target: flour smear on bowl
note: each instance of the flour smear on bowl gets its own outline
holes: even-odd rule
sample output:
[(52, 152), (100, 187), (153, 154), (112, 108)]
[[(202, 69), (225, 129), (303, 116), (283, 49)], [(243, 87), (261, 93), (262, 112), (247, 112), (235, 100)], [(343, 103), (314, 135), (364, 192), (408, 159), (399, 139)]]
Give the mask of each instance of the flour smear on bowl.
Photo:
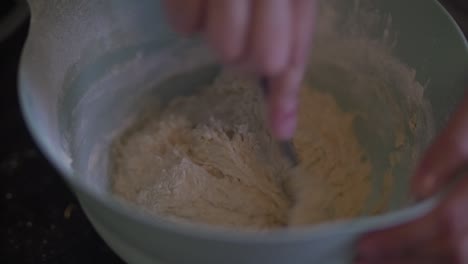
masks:
[[(355, 13), (347, 18), (339, 17), (332, 4), (322, 4), (310, 67), (300, 96), (299, 125), (293, 142), (300, 158), (300, 173), (291, 168), (278, 150), (277, 145), (264, 124), (264, 108), (256, 78), (227, 70), (222, 72), (211, 85), (192, 95), (173, 98), (167, 105), (150, 113), (145, 113), (113, 141), (110, 152), (111, 162), (111, 189), (113, 194), (157, 217), (241, 229), (265, 230), (292, 226), (309, 225), (382, 212), (390, 208), (392, 199), (399, 184), (402, 172), (408, 173), (431, 134), (430, 107), (423, 98), (424, 88), (415, 79), (415, 72), (404, 65), (392, 53), (391, 19), (363, 7), (364, 0)], [(374, 26), (383, 21), (388, 23), (388, 30), (375, 36)]]

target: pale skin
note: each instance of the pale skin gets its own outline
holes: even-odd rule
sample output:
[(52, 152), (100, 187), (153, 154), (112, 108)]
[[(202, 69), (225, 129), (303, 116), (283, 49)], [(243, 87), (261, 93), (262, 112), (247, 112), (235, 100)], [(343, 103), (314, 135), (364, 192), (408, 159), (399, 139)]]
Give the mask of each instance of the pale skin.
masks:
[[(219, 57), (222, 62), (241, 66), (266, 77), (270, 86), (270, 92), (267, 99), (269, 124), (273, 135), (279, 139), (290, 139), (295, 132), (298, 95), (313, 34), (314, 20), (315, 0), (164, 0), (169, 21), (178, 32), (186, 35), (201, 33)], [(374, 232), (363, 237), (357, 243), (357, 264), (468, 264), (468, 178), (461, 180), (453, 190), (445, 196), (440, 204), (428, 214), (409, 223), (388, 229)], [(412, 192), (417, 199), (425, 199), (440, 191), (468, 166), (468, 95), (453, 115), (445, 128), (428, 148), (415, 173), (412, 183)]]
[(314, 12), (315, 0), (164, 0), (168, 20), (178, 32), (187, 35), (198, 33), (202, 34), (223, 63), (238, 65), (255, 72), (260, 76), (266, 77), (270, 86), (269, 94), (267, 99), (269, 123), (273, 135), (280, 139), (291, 139), (296, 126), (297, 98), (309, 50), (314, 22)]

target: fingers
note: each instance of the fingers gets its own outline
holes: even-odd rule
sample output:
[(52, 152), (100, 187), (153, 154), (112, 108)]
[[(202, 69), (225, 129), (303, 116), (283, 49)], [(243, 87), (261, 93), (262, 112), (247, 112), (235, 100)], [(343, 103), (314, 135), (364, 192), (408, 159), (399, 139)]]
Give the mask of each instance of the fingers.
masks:
[(456, 187), (449, 193), (441, 204), (440, 215), (439, 217), (442, 227), (445, 227), (443, 232), (450, 234), (452, 239), (456, 241), (458, 246), (468, 235), (468, 178), (464, 177), (463, 179), (458, 182)]
[(291, 36), (292, 40), (290, 48), (288, 63), (289, 68), (284, 73), (271, 77), (269, 81), (272, 91), (268, 103), (269, 123), (273, 136), (281, 140), (287, 140), (291, 139), (294, 133), (297, 123), (298, 97), (309, 52), (314, 20), (313, 16), (314, 14), (315, 1), (309, 0), (299, 0), (295, 1), (291, 1), (291, 22), (292, 20)]
[(206, 0), (164, 0), (163, 4), (165, 8), (168, 15), (167, 17), (169, 22), (178, 32), (189, 35), (198, 32), (202, 27), (205, 8)]
[(269, 122), (274, 136), (280, 139), (290, 139), (296, 127), (297, 99), (304, 70), (308, 57), (314, 21), (315, 0), (164, 0), (171, 22), (178, 31), (186, 33), (202, 32), (222, 60), (226, 63), (235, 63), (269, 79), (271, 94), (268, 99)]
[(278, 74), (285, 69), (289, 62), (291, 39), (291, 6), (289, 0), (257, 0), (253, 1), (253, 22), (251, 28), (249, 43), (249, 56), (256, 67), (258, 72), (269, 76)]
[(205, 32), (212, 46), (219, 52), (221, 59), (228, 63), (232, 63), (240, 60), (246, 47), (246, 43), (249, 31), (251, 8), (251, 0), (209, 0), (206, 28)]
[(305, 64), (309, 47), (314, 21), (315, 0), (165, 0), (164, 2), (168, 15), (168, 19), (177, 31), (187, 33), (203, 32), (210, 43), (224, 61), (232, 63), (247, 64), (258, 73), (263, 75), (272, 76), (282, 73), (291, 65)]
[(296, 0), (292, 2), (292, 12), (293, 16), (292, 21), (292, 32), (293, 30), (291, 53), (291, 58), (293, 67), (297, 67), (299, 68), (303, 67), (307, 64), (308, 60), (309, 52), (311, 48), (311, 41), (312, 39), (315, 21), (315, 0)]
[(426, 241), (432, 241), (438, 237), (439, 233), (436, 215), (430, 213), (430, 215), (400, 226), (374, 232), (367, 235), (359, 242), (358, 249), (358, 254), (360, 258), (369, 261), (398, 258), (396, 259), (403, 259), (407, 256), (412, 254), (418, 247)]
[(468, 98), (467, 95), (449, 121), (446, 127), (429, 148), (426, 153), (421, 162), (412, 181), (412, 192), (419, 198), (426, 198), (434, 194), (446, 185), (455, 175), (465, 167), (468, 160)]
[(468, 263), (468, 178), (464, 178), (458, 185), (439, 205), (435, 210), (423, 217), (397, 227), (390, 228), (386, 230), (377, 231), (369, 234), (364, 237), (358, 242), (357, 249), (358, 256), (356, 262), (360, 264), (373, 263), (433, 263), (437, 264), (454, 263)]
[(444, 232), (439, 223), (437, 214), (434, 213), (410, 223), (397, 227), (382, 231), (380, 231), (370, 234), (361, 240), (358, 249), (358, 255), (356, 263), (361, 264), (411, 263), (435, 263), (439, 264), (454, 263), (457, 255), (451, 237), (448, 233)]
[(420, 243), (407, 248), (401, 249), (402, 251), (389, 252), (384, 255), (371, 257), (363, 256), (359, 256), (354, 263), (361, 264), (379, 264), (406, 263), (417, 264), (421, 263), (428, 264), (447, 264), (445, 263), (455, 264), (460, 263), (458, 255), (452, 242), (448, 237), (441, 237), (427, 241), (423, 241)]
[(276, 138), (282, 140), (287, 140), (291, 139), (294, 133), (297, 123), (298, 97), (303, 74), (303, 68), (293, 68), (285, 73), (274, 77), (271, 77), (268, 82), (270, 85), (270, 92), (267, 99), (268, 111), (268, 120), (272, 134)]

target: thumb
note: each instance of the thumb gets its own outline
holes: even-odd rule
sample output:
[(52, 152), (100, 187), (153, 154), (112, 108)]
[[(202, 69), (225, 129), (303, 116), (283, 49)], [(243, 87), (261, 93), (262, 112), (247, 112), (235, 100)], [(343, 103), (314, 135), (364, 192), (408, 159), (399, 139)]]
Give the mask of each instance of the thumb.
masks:
[(444, 129), (436, 138), (424, 155), (417, 169), (412, 181), (412, 192), (418, 199), (423, 199), (435, 194), (448, 184), (454, 177), (458, 173), (467, 165), (468, 159), (468, 97), (466, 94), (461, 103), (450, 119), (447, 125)]

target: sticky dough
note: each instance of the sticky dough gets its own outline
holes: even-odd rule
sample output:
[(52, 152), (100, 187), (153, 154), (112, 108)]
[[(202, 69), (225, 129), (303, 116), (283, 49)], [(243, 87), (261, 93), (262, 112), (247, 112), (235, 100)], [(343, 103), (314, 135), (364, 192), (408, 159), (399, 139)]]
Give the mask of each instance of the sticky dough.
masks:
[(209, 87), (194, 96), (175, 98), (164, 108), (137, 122), (114, 141), (112, 148), (112, 193), (152, 214), (178, 221), (186, 221), (235, 228), (259, 230), (301, 225), (307, 225), (325, 221), (354, 217), (362, 212), (371, 187), (370, 182), (371, 165), (357, 140), (353, 127), (354, 115), (341, 110), (332, 96), (307, 87), (302, 88), (298, 130), (293, 142), (301, 162), (299, 168), (291, 168), (278, 151), (277, 146), (265, 126), (262, 102), (256, 80), (234, 74), (224, 73)]

